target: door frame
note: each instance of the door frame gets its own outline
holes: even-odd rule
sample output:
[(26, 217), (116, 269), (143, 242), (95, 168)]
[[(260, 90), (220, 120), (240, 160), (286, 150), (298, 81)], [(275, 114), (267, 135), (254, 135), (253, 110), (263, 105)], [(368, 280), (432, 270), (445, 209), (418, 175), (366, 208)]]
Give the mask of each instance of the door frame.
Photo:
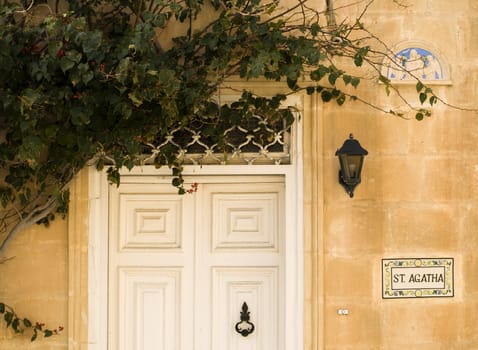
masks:
[[(284, 265), (285, 285), (284, 298), (287, 308), (283, 311), (285, 326), (284, 343), (285, 349), (304, 349), (304, 216), (302, 133), (302, 123), (301, 118), (297, 118), (293, 128), (293, 135), (291, 147), (291, 164), (287, 165), (207, 165), (203, 166), (191, 165), (184, 166), (184, 176), (255, 175), (284, 175), (285, 189), (285, 203), (286, 209), (284, 246), (285, 250)], [(88, 169), (88, 217), (84, 219), (88, 221), (88, 315), (76, 315), (82, 319), (87, 318), (88, 350), (107, 350), (108, 328), (108, 184), (106, 171), (98, 171), (93, 166)], [(123, 172), (121, 176), (171, 176), (170, 169), (156, 169), (152, 166), (135, 167), (131, 172)], [(289, 97), (298, 109), (303, 111), (303, 96), (296, 96), (292, 98)], [(294, 204), (292, 208), (287, 209), (290, 203)]]
[[(285, 242), (284, 272), (286, 281), (284, 295), (286, 307), (284, 314), (286, 331), (284, 337), (285, 349), (303, 349), (304, 327), (303, 323), (304, 315), (304, 284), (302, 204), (303, 200), (301, 182), (301, 168), (296, 165), (208, 166), (185, 166), (184, 171), (185, 176), (203, 175), (207, 176), (222, 175), (283, 175), (285, 179), (285, 203), (286, 207), (295, 202), (296, 206), (286, 210), (285, 227)], [(108, 191), (108, 185), (105, 172), (99, 172), (93, 168), (89, 171), (89, 184), (90, 194), (89, 213), (88, 294), (88, 350), (106, 350), (108, 335)], [(148, 166), (135, 169), (122, 175), (165, 176), (169, 176), (168, 169), (160, 170)]]

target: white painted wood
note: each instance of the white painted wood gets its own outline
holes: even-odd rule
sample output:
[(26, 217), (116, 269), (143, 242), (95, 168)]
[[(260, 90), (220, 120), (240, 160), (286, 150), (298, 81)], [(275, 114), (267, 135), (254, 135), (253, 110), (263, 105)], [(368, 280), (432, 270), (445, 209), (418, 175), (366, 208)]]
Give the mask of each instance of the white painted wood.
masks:
[[(108, 319), (109, 327), (108, 350), (149, 350), (176, 349), (181, 350), (192, 349), (192, 336), (182, 338), (182, 334), (193, 334), (193, 321), (189, 314), (194, 310), (192, 291), (194, 287), (194, 241), (195, 227), (188, 214), (194, 213), (193, 201), (186, 196), (178, 196), (170, 184), (153, 183), (126, 183), (119, 187), (109, 187), (109, 315)], [(149, 223), (145, 233), (145, 217), (152, 218), (153, 223)]]
[[(222, 267), (213, 269), (213, 289), (212, 294), (214, 302), (212, 306), (212, 350), (218, 350), (226, 349), (237, 350), (284, 349), (279, 332), (284, 330), (280, 328), (280, 318), (283, 314), (279, 308), (279, 269), (274, 267), (250, 268), (240, 268)], [(240, 312), (245, 301), (248, 305), (250, 314), (250, 321), (255, 327), (254, 331), (246, 337), (239, 335), (235, 329), (235, 324), (240, 321)]]
[(143, 350), (158, 350), (181, 349), (181, 328), (184, 324), (181, 319), (181, 285), (181, 268), (174, 268), (153, 268), (138, 267), (134, 268), (119, 268), (118, 299), (118, 333), (112, 336), (118, 340), (115, 349), (122, 350), (134, 349)]
[(211, 199), (212, 211), (211, 215), (215, 219), (212, 223), (212, 239), (214, 251), (225, 250), (242, 250), (246, 249), (265, 250), (278, 250), (278, 238), (279, 226), (278, 210), (279, 202), (278, 193), (268, 193), (238, 192), (242, 189), (238, 189), (234, 195), (222, 193), (215, 193)]
[[(181, 331), (189, 329), (194, 336), (180, 338), (178, 350), (189, 349), (220, 349), (223, 343), (230, 340), (218, 338), (219, 327), (217, 314), (223, 314), (228, 321), (229, 333), (235, 333), (232, 320), (240, 321), (240, 296), (250, 298), (251, 317), (262, 317), (266, 312), (253, 309), (258, 302), (255, 295), (264, 295), (264, 292), (257, 292), (257, 286), (284, 283), (278, 294), (271, 296), (268, 292), (266, 300), (279, 305), (273, 312), (276, 326), (272, 327), (277, 335), (272, 338), (278, 345), (266, 345), (271, 347), (258, 347), (258, 349), (288, 349), (287, 344), (300, 344), (302, 337), (301, 329), (302, 319), (301, 305), (302, 295), (301, 283), (297, 281), (298, 269), (301, 264), (301, 255), (294, 250), (301, 245), (297, 242), (301, 237), (297, 233), (294, 211), (285, 215), (284, 203), (296, 203), (296, 192), (294, 188), (288, 190), (288, 186), (294, 187), (295, 183), (288, 171), (281, 176), (271, 176), (266, 174), (261, 176), (255, 175), (240, 177), (240, 183), (231, 186), (231, 176), (215, 176), (198, 174), (198, 169), (193, 169), (185, 174), (187, 181), (196, 181), (200, 183), (199, 192), (193, 195), (178, 196), (171, 192), (170, 180), (168, 176), (159, 175), (152, 169), (142, 168), (143, 174), (129, 173), (123, 177), (123, 184), (118, 188), (107, 186), (111, 193), (110, 200), (121, 193), (122, 199), (118, 201), (142, 214), (151, 212), (151, 202), (157, 201), (157, 194), (171, 206), (171, 198), (175, 197), (187, 202), (183, 207), (197, 206), (212, 211), (215, 205), (220, 217), (213, 226), (210, 212), (184, 218), (184, 226), (190, 228), (199, 225), (211, 227), (211, 231), (202, 237), (201, 244), (208, 246), (200, 253), (186, 254), (190, 258), (194, 256), (202, 263), (196, 266), (195, 271), (188, 270), (189, 280), (204, 279), (213, 287), (206, 289), (195, 289), (191, 281), (186, 290), (190, 293), (181, 292), (182, 301), (179, 324), (184, 320), (190, 320), (190, 323), (178, 327)], [(135, 266), (147, 266), (148, 261), (159, 261), (158, 266), (180, 267), (185, 261), (184, 249), (191, 251), (192, 246), (177, 248), (177, 243), (160, 247), (154, 241), (149, 249), (137, 242), (125, 246), (120, 234), (110, 238), (109, 244), (116, 247), (117, 252), (110, 252), (110, 263), (128, 267), (130, 259), (137, 259)], [(243, 273), (250, 278), (230, 283), (237, 291), (221, 294), (217, 286), (221, 279), (213, 274), (205, 277), (206, 271), (233, 271), (232, 267), (238, 269), (246, 267), (251, 268), (248, 273)], [(273, 221), (268, 223), (268, 227), (282, 227), (282, 242), (275, 233), (271, 236), (263, 233), (255, 221), (260, 215), (256, 213), (275, 207), (279, 208), (279, 213)], [(249, 211), (243, 206), (242, 201), (238, 201), (238, 210), (231, 209), (233, 201), (226, 198), (230, 191), (244, 198), (250, 196), (250, 200), (258, 199)], [(112, 335), (116, 333), (119, 326), (113, 321), (119, 317), (112, 310), (110, 314), (109, 331), (102, 334), (110, 334), (109, 349), (122, 349)], [(251, 276), (272, 270), (276, 271), (276, 278), (271, 283), (266, 277), (261, 283), (256, 279), (251, 283)], [(281, 204), (270, 204), (277, 195), (267, 194), (271, 188), (279, 184), (281, 188), (280, 192), (284, 199)], [(245, 178), (260, 188), (259, 194), (239, 189), (244, 185)], [(227, 261), (236, 261), (237, 249), (247, 256), (247, 264), (228, 264)], [(238, 228), (246, 232), (247, 239), (239, 250), (237, 240)], [(214, 302), (224, 299), (233, 300), (227, 313)], [(148, 210), (138, 210), (137, 201), (143, 194), (151, 200), (145, 202)], [(106, 350), (105, 341), (100, 348), (102, 340), (98, 337), (98, 341), (91, 344), (91, 349)], [(97, 278), (99, 285), (96, 295), (104, 295), (108, 287), (101, 284), (101, 279)], [(143, 227), (128, 222), (121, 214), (119, 221), (131, 228)], [(241, 342), (248, 340), (237, 334), (235, 346), (240, 349)], [(190, 236), (186, 242), (197, 245), (190, 231), (183, 234)], [(98, 321), (93, 334), (101, 334), (102, 325)], [(185, 294), (191, 295), (192, 290), (199, 291), (192, 302)], [(257, 346), (262, 346), (256, 334), (250, 338)], [(232, 234), (224, 236), (221, 229), (228, 226)], [(120, 205), (112, 204), (112, 211), (121, 213)], [(110, 281), (109, 291), (116, 289), (118, 282)], [(155, 223), (149, 226), (157, 228), (164, 224), (155, 219)], [(128, 195), (132, 196), (135, 206), (124, 199)], [(104, 214), (104, 205), (97, 205), (98, 212)], [(229, 224), (222, 215), (229, 210)], [(100, 316), (105, 304), (98, 302)], [(222, 236), (227, 238), (225, 242), (214, 238)], [(179, 284), (187, 286), (187, 282), (181, 279)], [(214, 177), (214, 185), (206, 184)], [(211, 322), (218, 325), (208, 329)], [(213, 186), (219, 190), (213, 195)], [(110, 226), (117, 230), (115, 224), (111, 222)], [(217, 202), (206, 206), (207, 201)], [(98, 247), (105, 246), (97, 243), (93, 243)], [(285, 170), (293, 170), (293, 168), (287, 166)], [(182, 245), (184, 237), (179, 239)], [(240, 215), (239, 221), (233, 222)], [(232, 248), (228, 244), (237, 245)], [(295, 209), (290, 204), (288, 208)], [(163, 250), (163, 254), (156, 253)], [(238, 291), (237, 286), (243, 288)], [(258, 333), (262, 326), (258, 326)], [(193, 312), (196, 316), (191, 318)], [(224, 211), (224, 206), (229, 209)], [(102, 237), (97, 237), (100, 242)], [(173, 241), (178, 242), (176, 237)], [(195, 348), (193, 342), (197, 344)]]
[[(197, 240), (197, 251), (196, 282), (213, 288), (197, 288), (196, 302), (197, 314), (209, 322), (196, 321), (197, 349), (227, 349), (248, 350), (285, 349), (279, 328), (279, 319), (283, 316), (278, 307), (283, 301), (282, 291), (285, 286), (283, 271), (284, 201), (284, 176), (257, 176), (253, 178), (243, 176), (229, 179), (229, 183), (212, 183), (200, 184), (200, 213), (197, 226), (202, 228)], [(247, 338), (235, 332), (235, 324), (240, 321), (240, 313), (243, 302), (247, 302), (257, 330)], [(246, 216), (254, 212), (256, 220), (251, 220), (253, 225), (248, 224), (241, 242), (234, 220), (238, 212)], [(234, 243), (230, 246), (218, 245), (215, 237), (219, 236), (219, 232), (225, 232), (223, 237), (233, 236)], [(265, 245), (263, 240), (251, 239), (251, 236), (268, 237)], [(266, 229), (276, 231), (266, 235), (262, 232)]]
[(106, 173), (97, 171), (94, 167), (90, 167), (89, 172), (89, 208), (88, 263), (88, 315), (81, 315), (83, 318), (88, 317), (88, 350), (107, 350), (108, 328), (108, 222), (108, 187), (106, 177)]
[[(277, 340), (284, 349), (303, 349), (303, 305), (304, 291), (302, 226), (302, 165), (301, 148), (302, 140), (299, 120), (294, 127), (294, 136), (292, 154), (292, 165), (216, 166), (185, 166), (184, 171), (185, 178), (189, 181), (199, 181), (203, 177), (215, 176), (215, 182), (225, 184), (230, 183), (231, 175), (238, 174), (254, 179), (266, 175), (281, 175), (285, 180), (284, 201), (287, 205), (287, 215), (284, 215), (282, 250), (283, 256), (282, 269), (276, 271), (277, 284), (281, 277), (285, 282), (277, 301), (280, 305), (277, 312), (277, 330), (285, 329)], [(116, 326), (114, 321), (108, 321), (108, 304), (112, 304), (108, 297), (109, 290), (116, 287), (108, 282), (108, 211), (109, 201), (106, 174), (90, 167), (89, 264), (88, 268), (89, 284), (89, 301), (88, 326), (89, 350), (104, 350), (108, 348), (107, 339), (112, 338)], [(121, 188), (125, 184), (143, 184), (160, 183), (170, 185), (171, 178), (169, 170), (146, 166), (135, 168), (132, 172), (123, 172)], [(256, 276), (254, 280), (231, 285), (235, 286), (229, 294), (218, 294), (217, 289), (209, 308), (214, 313), (221, 313), (224, 311), (214, 306), (216, 299), (220, 298), (252, 296), (251, 304), (256, 303), (255, 299), (263, 285), (268, 287), (270, 279), (261, 274), (262, 282), (251, 270), (249, 276)], [(136, 255), (147, 261), (157, 256), (154, 252), (141, 248), (143, 238), (129, 242), (129, 256)], [(277, 262), (271, 253), (276, 250), (277, 242), (270, 249), (269, 260), (258, 258), (259, 254), (251, 254), (249, 262), (261, 269), (263, 273)], [(194, 329), (194, 336), (189, 339), (189, 343), (181, 343), (179, 349), (211, 350), (212, 343), (207, 347), (194, 347), (192, 342), (200, 334), (192, 323), (184, 329)], [(242, 228), (247, 227), (252, 231), (254, 216), (241, 215), (237, 220)], [(213, 286), (217, 286), (220, 280), (227, 280), (226, 276), (218, 279), (222, 267), (233, 273), (229, 266), (214, 267), (215, 273), (212, 278)], [(224, 241), (221, 254), (227, 257), (227, 244), (236, 244), (234, 235), (229, 235), (229, 240)], [(160, 224), (158, 219), (151, 219), (144, 232)], [(295, 104), (300, 111), (303, 107), (301, 97), (297, 96), (291, 104)], [(254, 240), (270, 243), (271, 237), (255, 239), (261, 235), (254, 235)], [(206, 324), (213, 321), (201, 316), (195, 316), (198, 325), (198, 318)], [(228, 312), (231, 322), (234, 318), (234, 310), (237, 306), (232, 307)], [(145, 299), (162, 300), (154, 297), (157, 292), (151, 292)], [(181, 320), (186, 318), (184, 313), (191, 319), (191, 310), (181, 313)], [(188, 223), (196, 225), (198, 218), (189, 218)], [(196, 296), (195, 308), (202, 297)], [(188, 289), (189, 294), (194, 290), (191, 286), (182, 289)], [(114, 344), (109, 343), (109, 349), (116, 349)], [(241, 310), (236, 310), (237, 320)], [(212, 247), (212, 237), (208, 245)], [(266, 249), (265, 243), (260, 249)], [(252, 251), (257, 248), (248, 247)], [(169, 247), (173, 252), (175, 247)], [(182, 300), (187, 300), (182, 294)], [(192, 310), (196, 315), (198, 310)], [(145, 317), (152, 317), (146, 313)], [(168, 266), (172, 268), (179, 266)]]
[[(279, 321), (282, 317), (283, 295), (285, 280), (282, 272), (284, 223), (284, 176), (228, 177), (229, 183), (224, 183), (221, 177), (193, 177), (199, 181), (199, 191), (193, 195), (179, 196), (170, 192), (175, 190), (169, 185), (150, 179), (152, 183), (125, 183), (118, 188), (110, 186), (109, 223), (109, 349), (121, 350), (202, 349), (219, 349), (226, 344), (235, 349), (284, 349)], [(239, 320), (242, 303), (247, 301), (258, 324), (257, 331), (246, 339), (235, 331), (234, 326)], [(227, 283), (213, 283), (214, 273), (218, 269), (228, 277)], [(230, 310), (226, 314), (218, 310)], [(218, 243), (217, 236), (224, 239)], [(229, 276), (226, 271), (235, 272)]]

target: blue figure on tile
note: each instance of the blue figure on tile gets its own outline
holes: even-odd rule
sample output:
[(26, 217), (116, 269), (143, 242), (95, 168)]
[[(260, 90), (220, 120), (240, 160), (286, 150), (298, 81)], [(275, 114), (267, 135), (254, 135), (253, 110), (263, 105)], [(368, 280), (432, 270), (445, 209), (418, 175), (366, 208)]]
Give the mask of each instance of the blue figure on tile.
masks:
[[(393, 81), (401, 81), (414, 80), (414, 78), (418, 78), (422, 80), (442, 80), (444, 79), (442, 66), (436, 56), (431, 52), (425, 49), (417, 47), (410, 47), (401, 50), (394, 56), (395, 62), (390, 63), (387, 68), (387, 78)], [(401, 66), (404, 70), (400, 69)]]

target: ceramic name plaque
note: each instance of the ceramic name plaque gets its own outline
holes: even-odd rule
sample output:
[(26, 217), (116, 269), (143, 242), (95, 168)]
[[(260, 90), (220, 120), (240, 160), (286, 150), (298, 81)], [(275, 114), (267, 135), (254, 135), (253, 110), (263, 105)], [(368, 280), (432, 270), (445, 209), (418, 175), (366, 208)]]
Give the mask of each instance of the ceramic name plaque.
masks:
[(454, 263), (453, 258), (408, 258), (406, 259), (382, 259), (382, 298), (386, 299), (391, 298), (412, 298), (435, 297), (453, 297), (454, 293), (454, 275), (453, 277)]

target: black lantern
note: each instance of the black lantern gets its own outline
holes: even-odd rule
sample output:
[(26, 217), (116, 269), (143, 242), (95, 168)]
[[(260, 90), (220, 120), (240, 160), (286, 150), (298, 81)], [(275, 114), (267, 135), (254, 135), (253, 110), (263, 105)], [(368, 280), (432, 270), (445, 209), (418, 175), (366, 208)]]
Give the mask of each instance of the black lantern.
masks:
[(361, 147), (360, 143), (354, 139), (352, 134), (350, 134), (349, 139), (345, 141), (342, 147), (336, 151), (335, 155), (338, 156), (340, 162), (339, 179), (339, 183), (343, 186), (350, 197), (353, 197), (354, 188), (361, 182), (361, 172), (364, 158), (368, 153), (368, 151)]

